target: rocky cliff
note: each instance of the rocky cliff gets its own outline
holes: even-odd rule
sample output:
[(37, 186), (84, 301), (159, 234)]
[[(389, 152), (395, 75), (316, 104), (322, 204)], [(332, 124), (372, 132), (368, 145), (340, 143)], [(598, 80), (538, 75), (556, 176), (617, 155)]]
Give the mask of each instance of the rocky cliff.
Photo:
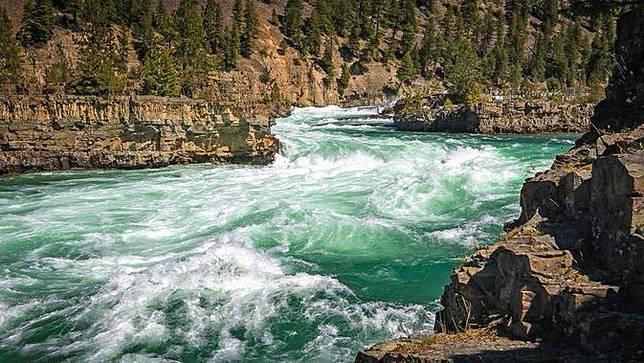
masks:
[(278, 148), (278, 141), (270, 132), (271, 120), (267, 111), (260, 107), (239, 107), (196, 100), (163, 98), (146, 96), (135, 97), (27, 96), (0, 97), (0, 174), (79, 168), (139, 168), (201, 162), (223, 162), (265, 164), (271, 162)]
[(620, 19), (618, 58), (623, 60), (612, 78), (606, 99), (596, 107), (590, 131), (582, 137), (571, 151), (558, 156), (550, 169), (527, 180), (521, 192), (521, 214), (517, 220), (505, 225), (507, 234), (501, 242), (480, 249), (455, 270), (441, 300), (444, 309), (437, 314), (435, 331), (442, 333), (427, 337), (415, 337), (380, 344), (358, 354), (357, 362), (509, 361), (640, 361), (644, 360), (644, 214), (643, 206), (644, 184), (644, 91), (643, 52), (644, 6), (640, 6)]
[(511, 101), (485, 102), (475, 105), (467, 105), (448, 107), (426, 107), (419, 111), (394, 117), (395, 128), (402, 131), (443, 132), (478, 133), (486, 134), (507, 133), (536, 134), (541, 133), (572, 132), (577, 133), (586, 132), (590, 126), (590, 119), (593, 113), (593, 105), (585, 104), (561, 104), (539, 100), (529, 101)]

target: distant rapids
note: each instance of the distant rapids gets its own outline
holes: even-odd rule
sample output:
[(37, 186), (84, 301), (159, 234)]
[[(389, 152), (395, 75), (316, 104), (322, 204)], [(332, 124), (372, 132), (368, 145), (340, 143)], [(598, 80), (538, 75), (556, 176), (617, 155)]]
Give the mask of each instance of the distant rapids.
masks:
[(280, 119), (274, 129), (283, 146), (274, 164), (266, 167), (194, 165), (139, 171), (73, 171), (0, 178), (0, 362), (39, 361), (105, 362), (352, 361), (357, 351), (377, 341), (432, 330), (436, 301), (454, 266), (476, 246), (494, 242), (501, 234), (501, 223), (518, 214), (518, 193), (524, 178), (549, 166), (554, 155), (570, 148), (574, 136), (550, 137), (490, 136), (400, 133), (389, 127), (390, 120), (370, 120), (375, 108), (344, 109), (330, 107), (295, 109), (291, 117)]

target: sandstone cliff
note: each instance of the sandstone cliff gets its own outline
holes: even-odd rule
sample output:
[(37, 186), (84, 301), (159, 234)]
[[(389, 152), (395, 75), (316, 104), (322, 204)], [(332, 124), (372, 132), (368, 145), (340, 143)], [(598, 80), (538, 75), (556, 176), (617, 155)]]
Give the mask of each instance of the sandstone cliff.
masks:
[[(517, 220), (505, 225), (507, 233), (503, 241), (478, 250), (455, 270), (441, 300), (444, 309), (437, 314), (435, 331), (444, 333), (429, 337), (417, 337), (380, 344), (360, 353), (357, 362), (511, 361), (640, 361), (644, 360), (644, 214), (642, 206), (644, 191), (644, 64), (642, 56), (644, 52), (644, 6), (640, 6), (620, 19), (618, 58), (623, 60), (612, 78), (606, 99), (596, 107), (590, 131), (579, 140), (575, 148), (558, 156), (550, 169), (526, 181), (521, 192), (521, 214)], [(471, 341), (469, 348), (463, 339)]]
[(147, 96), (135, 97), (26, 96), (0, 98), (0, 174), (79, 168), (141, 168), (200, 162), (223, 162), (265, 164), (271, 162), (278, 148), (278, 140), (270, 133), (271, 119), (267, 111), (258, 106), (241, 108), (197, 100), (160, 98)]
[(394, 121), (396, 129), (403, 131), (476, 133), (488, 134), (503, 133), (515, 133), (528, 134), (564, 132), (581, 133), (589, 129), (594, 106), (589, 104), (560, 104), (540, 100), (528, 101), (512, 101), (486, 102), (475, 105), (467, 105), (451, 107), (428, 107), (416, 112), (395, 116)]

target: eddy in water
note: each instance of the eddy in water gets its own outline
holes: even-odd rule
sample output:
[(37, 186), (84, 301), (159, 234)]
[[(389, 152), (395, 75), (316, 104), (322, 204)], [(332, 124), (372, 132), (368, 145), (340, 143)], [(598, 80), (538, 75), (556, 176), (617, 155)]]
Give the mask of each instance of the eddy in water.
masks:
[(435, 304), (452, 269), (474, 246), (493, 242), (500, 234), (500, 223), (518, 214), (518, 191), (524, 178), (548, 166), (553, 155), (570, 147), (571, 138), (505, 137), (400, 133), (381, 125), (355, 120), (375, 114), (375, 109), (344, 109), (331, 107), (296, 109), (290, 117), (278, 121), (274, 130), (284, 147), (273, 166), (261, 167), (196, 165), (141, 171), (87, 171), (35, 174), (0, 179), (0, 362), (33, 361), (351, 361), (359, 350), (377, 341), (432, 329)]

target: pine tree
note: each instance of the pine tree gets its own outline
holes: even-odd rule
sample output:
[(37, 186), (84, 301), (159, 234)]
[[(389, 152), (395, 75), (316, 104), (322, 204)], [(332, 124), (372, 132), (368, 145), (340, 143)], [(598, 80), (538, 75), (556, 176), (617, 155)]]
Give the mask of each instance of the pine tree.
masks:
[(325, 34), (329, 35), (334, 32), (334, 28), (333, 24), (331, 20), (330, 12), (327, 0), (316, 0), (314, 7), (314, 14), (317, 14), (318, 21), (318, 25), (321, 32)]
[(140, 59), (145, 59), (149, 54), (154, 44), (154, 35), (155, 33), (153, 25), (153, 14), (151, 0), (140, 0), (137, 6), (134, 10), (132, 27), (134, 36), (136, 40), (135, 43), (135, 48)]
[(530, 63), (530, 79), (534, 82), (542, 82), (545, 80), (546, 64), (546, 41), (542, 35), (540, 35), (536, 42), (534, 51), (531, 58)]
[(180, 36), (180, 40), (178, 52), (179, 56), (183, 58), (182, 63), (189, 59), (204, 51), (206, 42), (205, 37), (205, 33), (197, 2), (196, 0), (181, 0), (176, 16), (177, 28)]
[(222, 48), (223, 49), (222, 56), (221, 69), (225, 71), (231, 71), (235, 69), (237, 65), (237, 59), (239, 52), (239, 38), (237, 34), (233, 32), (233, 29), (228, 28), (224, 33)]
[(241, 44), (240, 51), (243, 56), (248, 57), (253, 53), (254, 47), (254, 42), (258, 34), (259, 18), (255, 5), (254, 0), (246, 0), (244, 12), (244, 29), (243, 33), (241, 37)]
[(299, 49), (301, 45), (301, 39), (302, 35), (301, 31), (302, 23), (302, 16), (301, 12), (302, 4), (302, 0), (288, 0), (286, 7), (286, 14), (284, 20), (284, 33), (291, 41), (294, 46)]
[(351, 0), (336, 0), (333, 5), (330, 12), (331, 19), (336, 31), (337, 35), (345, 37), (350, 29), (350, 27), (353, 22), (351, 17), (352, 13)]
[(178, 68), (172, 55), (170, 48), (157, 46), (153, 49), (149, 57), (144, 61), (143, 70), (143, 94), (171, 97), (178, 97), (181, 91)]
[(163, 36), (164, 40), (168, 43), (175, 43), (178, 38), (178, 34), (175, 23), (174, 18), (170, 15), (166, 9), (164, 4), (164, 0), (158, 0), (158, 3), (154, 19), (154, 25), (157, 32)]
[(434, 27), (431, 22), (426, 25), (425, 33), (418, 54), (421, 75), (427, 76), (426, 70), (429, 62), (434, 62), (438, 61), (439, 55), (438, 49), (440, 49), (438, 46), (438, 40), (436, 36)]
[(104, 27), (112, 24), (117, 16), (116, 15), (116, 6), (113, 0), (85, 0), (83, 5), (83, 17), (85, 21), (93, 25)]
[(464, 0), (461, 6), (461, 11), (466, 27), (474, 33), (476, 29), (480, 26), (480, 19), (478, 13), (478, 9), (479, 5), (478, 0)]
[(233, 25), (239, 32), (243, 28), (244, 12), (244, 4), (242, 0), (235, 0), (233, 8)]
[(12, 25), (10, 20), (4, 7), (0, 6), (0, 82), (16, 82), (19, 76), (20, 62), (19, 49), (15, 39), (12, 33)]
[(576, 71), (578, 68), (580, 57), (581, 26), (578, 22), (576, 23), (570, 23), (570, 24), (566, 32), (565, 53), (565, 57), (567, 60), (568, 77), (567, 77), (569, 85), (574, 86), (578, 80), (579, 76)]
[(557, 79), (562, 83), (566, 84), (568, 82), (569, 78), (568, 60), (566, 56), (565, 46), (565, 42), (566, 34), (561, 34), (555, 37), (553, 54), (553, 58), (551, 64), (552, 69), (549, 73), (549, 77), (550, 76)]
[(410, 83), (415, 78), (417, 73), (413, 59), (410, 52), (407, 52), (402, 58), (401, 63), (397, 71), (396, 75), (399, 81), (404, 84)]
[(54, 8), (49, 0), (29, 0), (25, 3), (22, 22), (20, 30), (17, 35), (18, 39), (23, 46), (38, 46), (44, 44), (52, 37), (55, 21)]
[(397, 55), (401, 57), (412, 50), (415, 46), (417, 19), (416, 21), (415, 7), (412, 0), (403, 0), (402, 5), (402, 10), (399, 25), (403, 32), (402, 38), (400, 42), (400, 47)]
[(210, 46), (212, 53), (219, 53), (222, 49), (224, 33), (223, 32), (223, 15), (221, 7), (218, 0), (208, 0), (204, 13), (204, 27)]
[(304, 39), (303, 50), (309, 53), (314, 55), (318, 55), (321, 49), (322, 36), (320, 26), (320, 14), (314, 9), (312, 14), (310, 18), (305, 21), (304, 30)]
[(341, 94), (344, 94), (344, 92), (348, 87), (350, 79), (350, 72), (346, 63), (343, 63), (342, 66), (341, 75), (339, 80), (338, 81), (338, 87)]
[(205, 78), (205, 74), (207, 70), (207, 45), (203, 23), (197, 0), (182, 0), (176, 13), (177, 28), (180, 36), (177, 52), (178, 59), (182, 69), (181, 85), (183, 94), (187, 96), (192, 96), (197, 92), (198, 84)]
[(470, 41), (465, 38), (460, 38), (455, 40), (448, 46), (448, 56), (445, 62), (445, 77), (448, 83), (448, 88), (451, 94), (455, 96), (456, 100), (462, 102), (472, 102), (472, 92), (475, 88), (480, 87), (481, 74), (480, 67), (480, 61)]
[(120, 94), (124, 92), (126, 84), (124, 75), (119, 72), (119, 56), (116, 50), (118, 46), (115, 42), (109, 25), (98, 22), (92, 25), (89, 36), (81, 47), (81, 63), (79, 67), (79, 76), (72, 86), (73, 92), (78, 94), (101, 95), (109, 95)]
[(335, 79), (335, 67), (333, 57), (334, 52), (335, 44), (333, 37), (327, 39), (325, 46), (324, 55), (320, 61), (320, 65), (326, 74), (324, 81), (327, 86), (332, 83), (330, 82)]

